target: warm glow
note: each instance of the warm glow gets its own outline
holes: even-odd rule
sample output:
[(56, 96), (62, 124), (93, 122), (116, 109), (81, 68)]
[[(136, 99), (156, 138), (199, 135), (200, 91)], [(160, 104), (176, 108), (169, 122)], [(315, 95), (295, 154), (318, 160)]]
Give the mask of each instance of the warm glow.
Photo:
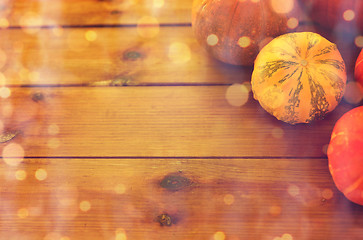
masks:
[(282, 211), (280, 206), (271, 206), (269, 209), (269, 213), (274, 216), (277, 216), (281, 214), (281, 210)]
[(343, 15), (343, 19), (346, 21), (352, 21), (355, 17), (355, 12), (352, 10), (347, 10), (345, 11), (344, 11)]
[(276, 139), (280, 139), (283, 138), (284, 134), (284, 130), (280, 127), (274, 127), (273, 129), (272, 127), (271, 133), (272, 137)]
[(53, 34), (57, 37), (61, 37), (63, 34), (64, 33), (64, 29), (61, 27), (56, 27), (52, 29)]
[(226, 95), (225, 94), (226, 99), (230, 105), (237, 107), (239, 107), (247, 103), (249, 96), (249, 91), (247, 87), (243, 84), (233, 84), (227, 88)]
[(7, 19), (5, 18), (0, 18), (0, 28), (4, 28), (2, 29), (7, 28), (9, 27), (9, 23)]
[(224, 232), (219, 231), (215, 233), (214, 236), (214, 240), (224, 240), (225, 239), (225, 235)]
[(359, 36), (355, 38), (355, 45), (360, 48), (363, 48), (363, 36)]
[(27, 175), (27, 173), (23, 170), (17, 170), (15, 173), (15, 178), (20, 181), (22, 181), (26, 179)]
[(293, 240), (293, 238), (291, 234), (286, 233), (282, 235), (281, 240)]
[(10, 143), (3, 148), (2, 155), (4, 162), (10, 166), (16, 166), (20, 164), (23, 160), (24, 156), (24, 149), (18, 144), (14, 143)]
[(146, 38), (152, 38), (158, 35), (160, 30), (160, 28), (158, 20), (156, 18), (149, 16), (145, 16), (140, 19), (137, 24), (137, 31), (140, 36)]
[(86, 212), (90, 210), (91, 208), (91, 203), (88, 201), (82, 201), (79, 206), (81, 211)]
[(63, 236), (59, 239), (62, 240), (72, 240), (70, 238), (66, 236)]
[(9, 88), (5, 87), (0, 87), (0, 97), (5, 99), (6, 98), (10, 97), (11, 93), (11, 90)]
[(295, 197), (299, 195), (300, 194), (300, 190), (298, 186), (292, 184), (290, 185), (289, 186), (287, 190), (290, 196), (291, 195), (293, 197)]
[(287, 22), (287, 24), (288, 28), (293, 29), (295, 29), (297, 26), (298, 28), (299, 22), (297, 18), (289, 18)]
[(31, 71), (33, 72), (29, 72), (28, 77), (31, 82), (34, 83), (38, 82), (40, 78), (40, 73), (36, 71)]
[(57, 135), (59, 133), (59, 129), (58, 125), (54, 124), (52, 124), (48, 126), (48, 133), (51, 135)]
[(114, 189), (117, 194), (124, 194), (126, 191), (126, 186), (123, 184), (119, 184), (115, 186), (115, 189)]
[(228, 194), (224, 196), (224, 203), (227, 205), (232, 205), (234, 202), (234, 196), (230, 194)]
[(7, 61), (7, 56), (5, 52), (1, 49), (0, 50), (0, 70), (3, 68)]
[(153, 7), (156, 8), (160, 8), (164, 6), (164, 0), (153, 0)]
[(35, 177), (38, 181), (42, 181), (46, 179), (48, 174), (47, 175), (47, 171), (45, 169), (39, 168), (41, 169), (37, 169), (35, 173)]
[(356, 104), (360, 103), (363, 99), (363, 88), (360, 83), (359, 83), (355, 81), (350, 81), (346, 84), (346, 88), (344, 96), (344, 100), (349, 103), (352, 104)]
[(327, 188), (323, 190), (322, 193), (321, 192), (323, 198), (327, 200), (332, 199), (334, 194), (332, 190)]
[(43, 21), (42, 17), (36, 13), (32, 12), (28, 12), (21, 16), (21, 17), (19, 21), (20, 25), (26, 33), (30, 34), (34, 34), (38, 32), (40, 29), (41, 24), (42, 26)]
[(292, 0), (269, 0), (271, 1), (271, 5), (273, 9), (276, 13), (283, 14), (285, 14), (291, 12), (294, 7), (294, 1)]
[(116, 236), (115, 240), (127, 240), (127, 237), (124, 229), (120, 228), (118, 228), (115, 232)]
[(29, 216), (29, 212), (28, 209), (24, 208), (22, 208), (17, 211), (17, 216), (22, 219), (26, 218)]
[(207, 38), (207, 43), (209, 46), (213, 46), (217, 45), (219, 40), (217, 36), (214, 34), (210, 34)]
[(260, 2), (260, 0), (251, 0), (251, 2), (256, 3)]
[(173, 63), (182, 64), (187, 62), (190, 61), (191, 57), (191, 51), (188, 45), (184, 43), (180, 42), (175, 42), (170, 45), (168, 55), (169, 58)]
[(92, 42), (96, 40), (97, 38), (97, 33), (95, 31), (91, 30), (90, 30), (86, 32), (85, 35), (86, 40)]
[(249, 46), (250, 46), (251, 42), (251, 39), (249, 37), (245, 36), (244, 36), (240, 38), (239, 37), (238, 44), (239, 46), (243, 48), (245, 48)]
[(6, 78), (2, 72), (0, 72), (0, 87), (4, 87), (2, 86), (6, 85)]

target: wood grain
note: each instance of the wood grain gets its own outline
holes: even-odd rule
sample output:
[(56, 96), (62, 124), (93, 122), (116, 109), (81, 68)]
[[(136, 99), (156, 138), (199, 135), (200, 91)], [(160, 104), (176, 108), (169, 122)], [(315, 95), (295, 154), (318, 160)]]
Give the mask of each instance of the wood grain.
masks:
[[(7, 85), (108, 85), (112, 83), (121, 85), (200, 84), (225, 84), (250, 80), (252, 69), (226, 65), (215, 60), (204, 51), (196, 41), (190, 27), (161, 27), (158, 34), (153, 38), (144, 38), (139, 35), (137, 28), (46, 29), (41, 29), (35, 34), (29, 34), (20, 29), (3, 30), (0, 40), (0, 47), (7, 58), (3, 65), (3, 71)], [(90, 31), (96, 34), (97, 39), (91, 42), (86, 40), (86, 34)]]
[[(55, 159), (26, 159), (16, 168), (10, 168), (4, 165), (0, 165), (0, 177), (3, 183), (0, 189), (2, 197), (0, 227), (1, 239), (11, 238), (42, 239), (59, 239), (64, 236), (73, 239), (129, 239), (159, 239), (161, 235), (166, 239), (215, 239), (222, 234), (228, 239), (272, 239), (288, 234), (297, 239), (359, 239), (362, 233), (362, 209), (346, 200), (336, 189), (329, 174), (326, 159), (223, 159), (169, 159), (157, 158), (134, 159), (63, 158)], [(191, 184), (177, 191), (171, 191), (160, 186), (161, 181), (170, 174), (189, 179)], [(157, 219), (162, 213), (171, 217), (172, 226), (162, 226)], [(25, 173), (26, 177), (22, 181), (17, 179)]]
[[(180, 86), (176, 87), (132, 87), (36, 88), (10, 88), (11, 97), (1, 100), (1, 111), (4, 129), (23, 131), (12, 140), (23, 147), (26, 156), (134, 156), (203, 157), (207, 156), (260, 157), (323, 157), (325, 148), (329, 141), (331, 132), (336, 120), (353, 106), (343, 103), (323, 120), (307, 125), (292, 126), (279, 121), (264, 111), (250, 95), (246, 104), (240, 107), (231, 106), (225, 97), (229, 86)], [(34, 94), (42, 96), (37, 98)]]
[(159, 23), (183, 23), (191, 21), (191, 10), (192, 0), (159, 1), (145, 0), (83, 0), (79, 1), (67, 0), (52, 0), (52, 5), (46, 0), (4, 0), (0, 2), (1, 16), (7, 18), (10, 26), (14, 26), (61, 25), (74, 25), (78, 26), (91, 25), (97, 25), (134, 24), (138, 23), (140, 19), (146, 16), (151, 16), (157, 19)]

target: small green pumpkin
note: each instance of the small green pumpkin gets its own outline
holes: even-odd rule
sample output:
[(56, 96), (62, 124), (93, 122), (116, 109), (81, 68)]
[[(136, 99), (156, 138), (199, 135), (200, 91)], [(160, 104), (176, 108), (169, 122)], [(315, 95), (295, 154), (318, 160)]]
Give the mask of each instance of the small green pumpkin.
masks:
[(252, 88), (255, 98), (266, 111), (273, 115), (278, 119), (291, 124), (304, 123), (308, 123), (316, 119), (322, 119), (326, 114), (334, 109), (341, 100), (344, 94), (346, 83), (346, 75), (345, 64), (335, 44), (332, 43), (318, 34), (309, 32), (302, 32), (298, 33), (291, 33), (283, 35), (274, 39), (261, 50), (256, 59), (252, 76)]

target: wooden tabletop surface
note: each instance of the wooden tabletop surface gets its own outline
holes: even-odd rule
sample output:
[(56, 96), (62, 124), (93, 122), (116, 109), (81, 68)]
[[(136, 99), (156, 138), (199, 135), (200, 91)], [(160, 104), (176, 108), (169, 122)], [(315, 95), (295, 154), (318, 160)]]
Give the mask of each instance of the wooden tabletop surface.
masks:
[[(348, 84), (346, 96), (336, 109), (323, 120), (292, 126), (277, 120), (262, 109), (249, 90), (252, 68), (227, 65), (217, 61), (205, 52), (195, 39), (191, 27), (191, 0), (164, 1), (160, 0), (1, 0), (0, 5), (0, 149), (2, 156), (0, 167), (0, 240), (70, 240), (87, 239), (126, 240), (153, 239), (188, 240), (238, 240), (363, 239), (363, 207), (349, 202), (336, 188), (329, 172), (326, 151), (334, 124), (345, 112), (360, 104), (353, 84)], [(310, 30), (318, 32), (336, 42), (346, 62), (349, 82), (353, 81), (353, 66), (360, 49), (355, 42), (357, 36), (353, 34), (335, 34), (311, 22), (296, 5), (301, 23), (296, 31)], [(238, 92), (242, 84), (247, 92)]]

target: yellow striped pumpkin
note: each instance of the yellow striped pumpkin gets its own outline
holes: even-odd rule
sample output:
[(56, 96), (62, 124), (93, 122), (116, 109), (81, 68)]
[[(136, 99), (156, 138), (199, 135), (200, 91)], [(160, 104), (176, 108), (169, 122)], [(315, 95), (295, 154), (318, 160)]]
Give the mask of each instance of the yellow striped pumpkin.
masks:
[(345, 64), (335, 44), (329, 41), (318, 34), (310, 32), (300, 32), (282, 35), (274, 39), (262, 49), (256, 58), (251, 83), (254, 97), (266, 111), (273, 115), (278, 119), (291, 124), (304, 123), (308, 123), (316, 119), (322, 119), (326, 114), (334, 109), (342, 99), (345, 89), (347, 76), (346, 75)]

